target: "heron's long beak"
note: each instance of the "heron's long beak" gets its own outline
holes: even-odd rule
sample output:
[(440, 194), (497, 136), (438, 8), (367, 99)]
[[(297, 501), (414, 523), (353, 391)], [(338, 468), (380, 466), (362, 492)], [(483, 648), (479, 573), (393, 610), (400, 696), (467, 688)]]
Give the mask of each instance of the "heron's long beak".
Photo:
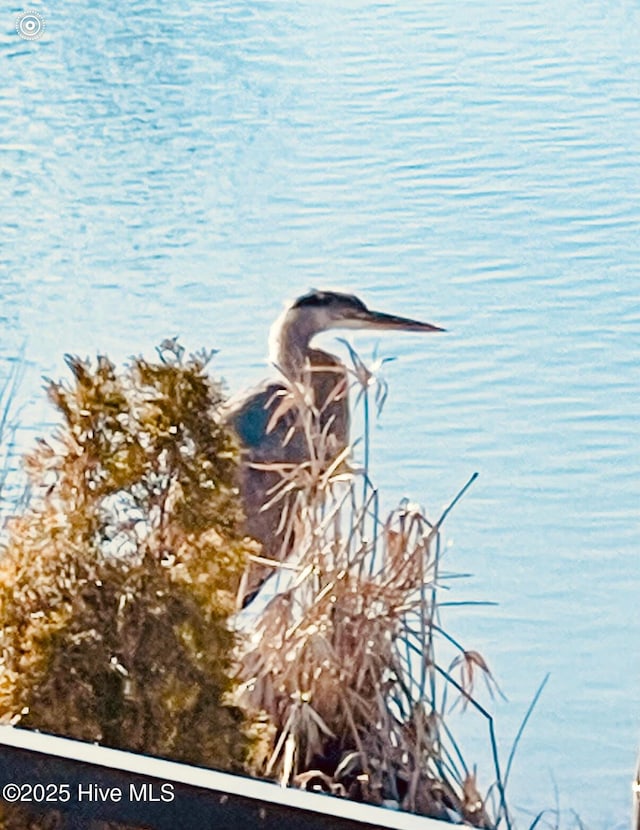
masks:
[(366, 310), (353, 317), (353, 327), (389, 330), (431, 332), (443, 332), (445, 329), (432, 324), (398, 316), (374, 311)]

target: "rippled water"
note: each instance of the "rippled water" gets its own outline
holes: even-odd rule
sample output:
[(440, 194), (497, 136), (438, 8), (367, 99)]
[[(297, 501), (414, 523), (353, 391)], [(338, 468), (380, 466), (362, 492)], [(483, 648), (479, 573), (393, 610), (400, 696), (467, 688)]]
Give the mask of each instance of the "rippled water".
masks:
[[(381, 338), (380, 350), (400, 358), (387, 369), (391, 397), (375, 434), (375, 477), (389, 506), (406, 494), (436, 513), (476, 469), (481, 477), (449, 520), (450, 567), (476, 576), (455, 586), (451, 599), (494, 600), (499, 607), (451, 609), (448, 626), (487, 657), (509, 701), (494, 706), (504, 754), (539, 683), (548, 671), (552, 676), (521, 743), (510, 785), (512, 802), (530, 810), (555, 807), (554, 781), (564, 810), (575, 808), (590, 828), (626, 826), (640, 702), (638, 659), (639, 356), (640, 10), (633, 2), (434, 2), (317, 4), (284, 2), (190, 3), (150, 0), (95, 5), (79, 0), (42, 10), (48, 27), (41, 42), (20, 41), (7, 11), (0, 36), (2, 149), (1, 352), (8, 359), (25, 339), (31, 367), (24, 385), (26, 422), (37, 430), (51, 415), (39, 398), (40, 375), (63, 373), (62, 353), (149, 354), (163, 336), (179, 333), (187, 347), (220, 347), (216, 368), (235, 389), (263, 375), (268, 327), (286, 299), (313, 286), (354, 290), (374, 307), (418, 316), (448, 327), (446, 336)], [(471, 747), (482, 744), (476, 721), (465, 717)], [(366, 355), (377, 341), (361, 335), (355, 342)]]

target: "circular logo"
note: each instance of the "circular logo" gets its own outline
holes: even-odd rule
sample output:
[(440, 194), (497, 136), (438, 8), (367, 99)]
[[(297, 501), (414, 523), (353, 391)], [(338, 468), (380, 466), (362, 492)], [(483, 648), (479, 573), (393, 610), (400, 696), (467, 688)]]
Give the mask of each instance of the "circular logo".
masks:
[(16, 19), (16, 30), (20, 37), (26, 40), (36, 40), (42, 37), (45, 29), (45, 21), (41, 14), (33, 10), (29, 10), (19, 15)]

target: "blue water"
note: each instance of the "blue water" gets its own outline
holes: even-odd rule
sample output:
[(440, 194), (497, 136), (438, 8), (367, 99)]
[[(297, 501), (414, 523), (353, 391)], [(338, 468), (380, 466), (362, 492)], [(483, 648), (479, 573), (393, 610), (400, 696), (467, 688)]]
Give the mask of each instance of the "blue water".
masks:
[[(78, 0), (39, 8), (48, 24), (42, 41), (22, 42), (13, 29), (15, 10), (2, 12), (0, 116), (2, 148), (1, 353), (8, 360), (25, 341), (30, 365), (23, 387), (25, 426), (36, 432), (52, 417), (40, 394), (41, 375), (62, 375), (64, 352), (127, 358), (178, 332), (186, 346), (220, 348), (214, 367), (235, 390), (264, 375), (268, 327), (286, 299), (315, 286), (354, 291), (375, 307), (446, 325), (446, 336), (355, 337), (359, 350), (398, 356), (386, 371), (391, 396), (374, 435), (374, 474), (389, 508), (404, 495), (423, 503), (434, 516), (476, 469), (481, 476), (447, 523), (449, 568), (475, 575), (452, 586), (452, 600), (494, 600), (499, 606), (450, 609), (446, 625), (469, 646), (483, 652), (509, 701), (493, 705), (504, 758), (537, 686), (548, 671), (552, 675), (521, 742), (510, 784), (511, 802), (526, 811), (560, 806), (567, 826), (574, 808), (590, 828), (626, 827), (639, 729), (638, 512), (640, 497), (639, 402), (640, 254), (640, 8), (635, 2), (591, 0), (429, 3), (191, 2), (140, 0), (95, 4)], [(484, 732), (472, 715), (463, 717), (470, 746), (482, 759)], [(481, 759), (479, 781), (489, 784), (490, 771)]]

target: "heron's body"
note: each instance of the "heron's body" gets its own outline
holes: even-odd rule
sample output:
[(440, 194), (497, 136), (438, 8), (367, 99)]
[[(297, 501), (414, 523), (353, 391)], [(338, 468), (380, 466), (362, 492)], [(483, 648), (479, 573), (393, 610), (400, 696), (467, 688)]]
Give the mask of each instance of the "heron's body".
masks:
[[(245, 517), (245, 533), (261, 543), (263, 558), (284, 560), (293, 542), (284, 527), (280, 527), (282, 516), (291, 494), (278, 498), (277, 492), (289, 467), (303, 464), (310, 459), (309, 440), (296, 407), (287, 405), (286, 398), (292, 396), (290, 385), (301, 380), (292, 378), (280, 383), (276, 381), (263, 384), (237, 405), (229, 420), (242, 446), (242, 459), (239, 471), (239, 484)], [(339, 360), (319, 350), (309, 351), (308, 373), (314, 410), (314, 432), (329, 426), (330, 433), (325, 452), (333, 458), (346, 446), (349, 431), (346, 370)], [(269, 567), (254, 563), (250, 569), (245, 587), (245, 596), (250, 597), (271, 571)], [(336, 392), (336, 382), (342, 387)]]
[[(276, 411), (281, 405), (283, 396), (288, 394), (287, 387), (281, 383), (274, 381), (262, 384), (242, 400), (237, 402), (229, 420), (241, 442), (244, 458), (250, 455), (253, 462), (269, 463), (276, 461), (291, 463), (303, 462), (309, 458), (308, 442), (299, 429), (296, 412), (291, 410), (285, 411), (278, 417)], [(343, 446), (348, 436), (347, 373), (343, 364), (335, 357), (317, 349), (310, 349), (308, 355), (307, 376), (311, 383), (313, 404), (317, 407), (319, 422), (323, 427), (332, 418), (331, 432)], [(289, 382), (302, 382), (302, 376), (289, 376)], [(285, 437), (290, 434), (289, 439), (285, 442)]]
[[(317, 450), (312, 442), (322, 437), (323, 461), (330, 462), (349, 444), (348, 374), (340, 358), (310, 346), (315, 335), (332, 328), (367, 328), (409, 331), (442, 331), (438, 327), (408, 319), (371, 311), (356, 297), (335, 292), (314, 291), (298, 299), (288, 307), (273, 327), (271, 335), (271, 358), (283, 377), (281, 382), (268, 382), (232, 403), (228, 418), (241, 444), (242, 454), (239, 475), (239, 486), (246, 518), (246, 533), (261, 543), (263, 557), (282, 561), (289, 555), (293, 541), (281, 522), (285, 499), (272, 499), (282, 481), (283, 471), (310, 461)], [(253, 564), (249, 571), (244, 593), (250, 599), (270, 572), (268, 566)], [(313, 429), (311, 433), (300, 412), (303, 399), (305, 408), (313, 413)]]

